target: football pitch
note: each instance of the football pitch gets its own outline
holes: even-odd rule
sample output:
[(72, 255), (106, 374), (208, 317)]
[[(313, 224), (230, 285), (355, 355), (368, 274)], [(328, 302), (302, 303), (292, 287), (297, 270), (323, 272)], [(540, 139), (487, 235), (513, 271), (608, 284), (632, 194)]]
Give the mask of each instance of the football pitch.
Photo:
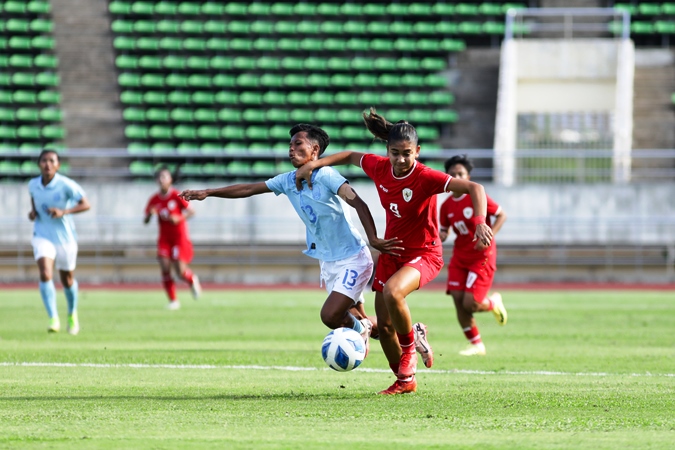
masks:
[[(61, 288), (58, 299), (63, 331), (47, 335), (47, 318), (36, 289), (0, 291), (0, 448), (215, 448), (240, 449), (355, 448), (578, 449), (673, 448), (675, 440), (675, 292), (648, 291), (502, 291), (510, 320), (504, 328), (497, 325), (490, 313), (476, 315), (487, 353), (486, 357), (461, 357), (456, 353), (466, 345), (449, 298), (435, 289), (414, 293), (408, 298), (414, 320), (427, 323), (436, 358), (433, 369), (418, 367), (418, 393), (388, 397), (374, 395), (395, 381), (377, 341), (371, 341), (371, 353), (359, 369), (344, 374), (328, 370), (320, 355), (321, 342), (328, 330), (319, 320), (319, 309), (326, 296), (324, 290), (206, 290), (201, 300), (193, 302), (185, 290), (180, 291), (182, 310), (164, 311), (165, 298), (162, 290), (82, 290), (80, 298), (80, 336), (65, 334), (65, 300)], [(373, 312), (371, 292), (366, 303), (369, 314)]]

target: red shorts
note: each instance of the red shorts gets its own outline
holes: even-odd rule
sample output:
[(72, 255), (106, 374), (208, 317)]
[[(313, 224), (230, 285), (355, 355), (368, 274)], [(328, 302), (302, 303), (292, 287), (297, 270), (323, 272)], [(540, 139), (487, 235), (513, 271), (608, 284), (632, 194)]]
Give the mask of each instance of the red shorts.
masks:
[(385, 284), (399, 269), (405, 266), (412, 267), (419, 271), (420, 277), (419, 288), (436, 278), (442, 269), (444, 262), (442, 256), (434, 254), (428, 254), (416, 257), (398, 257), (386, 254), (380, 254), (378, 260), (373, 283), (372, 290), (378, 292), (382, 292)]
[(185, 239), (177, 242), (172, 242), (163, 240), (159, 240), (157, 244), (157, 256), (161, 258), (167, 258), (173, 261), (181, 261), (187, 263), (191, 263), (193, 256), (193, 247), (190, 240)]
[(492, 285), (496, 268), (496, 264), (487, 259), (474, 262), (470, 264), (461, 264), (452, 258), (448, 267), (448, 278), (447, 282), (446, 293), (450, 295), (450, 291), (462, 291), (472, 293), (476, 302), (480, 302), (485, 299)]

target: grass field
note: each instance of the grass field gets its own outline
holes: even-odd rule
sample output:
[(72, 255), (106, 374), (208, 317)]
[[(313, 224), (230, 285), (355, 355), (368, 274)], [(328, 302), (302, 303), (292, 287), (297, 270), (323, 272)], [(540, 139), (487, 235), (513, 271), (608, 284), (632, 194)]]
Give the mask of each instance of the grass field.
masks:
[[(507, 327), (499, 327), (489, 313), (477, 316), (488, 354), (485, 358), (465, 358), (456, 354), (465, 344), (448, 298), (440, 291), (415, 292), (409, 299), (414, 319), (427, 322), (437, 359), (432, 370), (418, 369), (418, 394), (385, 398), (373, 394), (394, 382), (377, 341), (360, 369), (342, 374), (327, 369), (320, 356), (320, 344), (327, 331), (317, 315), (326, 293), (320, 290), (260, 290), (206, 291), (202, 300), (195, 302), (182, 290), (183, 310), (165, 311), (162, 291), (82, 290), (80, 302), (81, 334), (46, 334), (47, 319), (36, 289), (0, 291), (0, 448), (247, 448), (256, 449), (335, 448), (598, 449), (675, 447), (675, 292), (562, 291), (558, 292), (506, 291), (504, 297), (510, 315)], [(65, 299), (59, 290), (59, 309), (65, 325)], [(367, 296), (367, 307), (372, 313), (372, 294)]]

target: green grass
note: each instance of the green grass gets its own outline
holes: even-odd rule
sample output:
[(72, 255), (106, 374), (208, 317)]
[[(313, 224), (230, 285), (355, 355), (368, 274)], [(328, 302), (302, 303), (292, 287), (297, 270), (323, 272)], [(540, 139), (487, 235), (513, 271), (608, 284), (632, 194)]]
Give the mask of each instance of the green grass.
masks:
[[(438, 290), (415, 293), (408, 299), (415, 319), (427, 322), (436, 356), (433, 370), (418, 369), (418, 394), (385, 398), (373, 394), (394, 382), (377, 341), (363, 367), (348, 373), (330, 372), (320, 358), (320, 344), (327, 331), (317, 317), (326, 293), (320, 290), (206, 291), (203, 299), (194, 303), (183, 291), (183, 310), (165, 311), (162, 291), (82, 291), (80, 303), (81, 335), (46, 334), (47, 321), (37, 290), (2, 290), (0, 297), (0, 448), (321, 448), (375, 448), (560, 449), (672, 448), (675, 441), (675, 293), (665, 292), (503, 292), (509, 315), (509, 325), (500, 328), (489, 313), (478, 316), (478, 323), (489, 354), (482, 358), (462, 358), (456, 354), (465, 344), (448, 297)], [(59, 292), (59, 308), (65, 325), (65, 300)], [(23, 365), (19, 363), (69, 363), (73, 366)], [(367, 308), (372, 313), (372, 293), (367, 299)]]

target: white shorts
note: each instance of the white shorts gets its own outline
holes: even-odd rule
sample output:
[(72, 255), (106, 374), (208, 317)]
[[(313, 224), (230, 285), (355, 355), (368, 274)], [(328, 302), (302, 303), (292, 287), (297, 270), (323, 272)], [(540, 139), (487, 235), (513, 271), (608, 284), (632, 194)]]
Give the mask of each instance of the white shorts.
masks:
[(75, 270), (78, 251), (78, 245), (76, 241), (74, 241), (61, 245), (56, 245), (47, 239), (39, 237), (33, 237), (31, 242), (33, 249), (34, 257), (36, 261), (44, 257), (54, 260), (56, 269), (63, 271), (71, 271)]
[(342, 260), (329, 262), (320, 261), (321, 275), (321, 284), (325, 284), (326, 289), (328, 293), (334, 292), (338, 292), (354, 300), (355, 304), (364, 302), (363, 292), (367, 286), (373, 271), (373, 261), (368, 247), (363, 247), (360, 252), (352, 256)]

